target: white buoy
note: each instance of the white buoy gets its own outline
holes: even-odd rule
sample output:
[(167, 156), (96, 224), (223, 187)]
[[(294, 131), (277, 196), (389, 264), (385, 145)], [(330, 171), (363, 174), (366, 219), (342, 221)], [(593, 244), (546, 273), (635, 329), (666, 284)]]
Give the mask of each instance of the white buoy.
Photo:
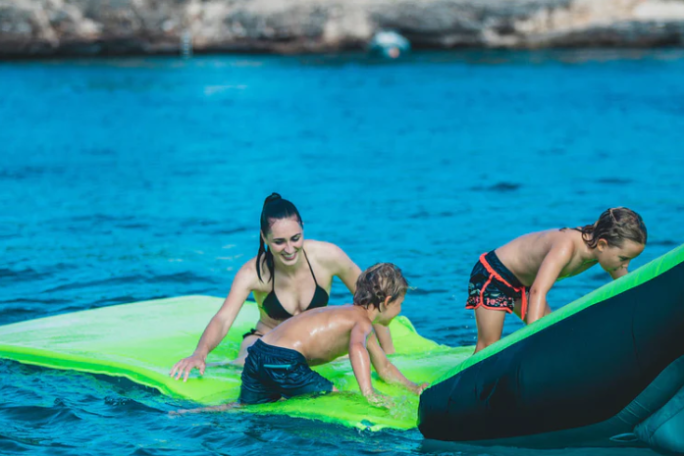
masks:
[(368, 47), (370, 52), (384, 57), (393, 59), (409, 52), (411, 48), (410, 41), (398, 33), (393, 31), (378, 31), (373, 37), (370, 42)]

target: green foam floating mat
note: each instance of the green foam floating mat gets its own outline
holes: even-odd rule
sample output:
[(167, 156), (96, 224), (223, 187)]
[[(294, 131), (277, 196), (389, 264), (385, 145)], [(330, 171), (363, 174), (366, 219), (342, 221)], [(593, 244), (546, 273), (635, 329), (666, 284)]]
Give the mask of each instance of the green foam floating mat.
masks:
[[(125, 377), (137, 383), (155, 388), (166, 395), (187, 399), (203, 405), (214, 405), (236, 401), (239, 395), (241, 368), (231, 364), (208, 366), (203, 377), (195, 370), (186, 383), (169, 377), (170, 369), (178, 360), (191, 354), (207, 324), (220, 307), (224, 299), (207, 296), (184, 296), (114, 306), (65, 314), (12, 324), (0, 327), (0, 357), (38, 366)], [(418, 397), (399, 387), (386, 384), (373, 374), (374, 385), (381, 392), (394, 397), (395, 406), (389, 409), (371, 406), (360, 394), (348, 358), (342, 358), (314, 369), (333, 382), (341, 392), (315, 398), (296, 398), (271, 404), (239, 408), (248, 413), (274, 414), (313, 419), (365, 429), (378, 430), (383, 428), (408, 429), (415, 427)], [(411, 380), (417, 382), (433, 382), (469, 356), (473, 347), (450, 347), (438, 344), (419, 335), (407, 317), (398, 316), (390, 326), (397, 353), (389, 358)], [(207, 358), (207, 363), (221, 363), (234, 359), (237, 355), (243, 334), (252, 329), (259, 318), (257, 303), (247, 301), (244, 305), (226, 338)]]

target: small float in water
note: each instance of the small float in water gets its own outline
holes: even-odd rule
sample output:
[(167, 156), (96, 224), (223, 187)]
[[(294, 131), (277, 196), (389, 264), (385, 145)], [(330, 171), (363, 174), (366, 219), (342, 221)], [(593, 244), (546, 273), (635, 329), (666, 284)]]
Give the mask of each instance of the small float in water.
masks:
[(394, 31), (379, 31), (372, 38), (368, 46), (369, 52), (372, 54), (382, 56), (382, 57), (394, 59), (410, 52), (411, 48), (410, 42), (402, 35)]

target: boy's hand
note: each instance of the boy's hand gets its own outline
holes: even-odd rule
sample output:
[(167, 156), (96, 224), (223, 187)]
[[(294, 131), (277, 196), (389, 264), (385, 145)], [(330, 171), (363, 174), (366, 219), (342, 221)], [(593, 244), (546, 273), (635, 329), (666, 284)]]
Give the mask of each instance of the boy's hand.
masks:
[(381, 395), (383, 394), (373, 392), (372, 394), (365, 395), (366, 398), (371, 405), (378, 407), (389, 409), (394, 407), (395, 405), (393, 398), (387, 396)]

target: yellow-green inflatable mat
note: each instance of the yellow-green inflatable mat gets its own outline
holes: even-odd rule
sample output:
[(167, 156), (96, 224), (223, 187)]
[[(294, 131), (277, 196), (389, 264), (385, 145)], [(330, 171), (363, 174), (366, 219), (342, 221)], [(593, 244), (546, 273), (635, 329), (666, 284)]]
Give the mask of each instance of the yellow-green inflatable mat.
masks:
[[(0, 357), (34, 365), (125, 377), (135, 382), (155, 388), (167, 395), (189, 399), (200, 404), (213, 405), (236, 401), (239, 394), (241, 368), (231, 364), (208, 366), (202, 378), (196, 370), (186, 383), (169, 378), (169, 373), (175, 362), (192, 353), (205, 327), (222, 303), (222, 299), (208, 296), (185, 296), (115, 306), (66, 314), (7, 325), (0, 327)], [(386, 385), (374, 375), (374, 384), (379, 391), (394, 397), (395, 406), (388, 409), (370, 406), (360, 394), (348, 359), (343, 358), (315, 369), (333, 382), (342, 392), (316, 398), (297, 398), (272, 404), (244, 407), (245, 412), (274, 414), (313, 419), (350, 426), (375, 430), (384, 428), (409, 429), (416, 426), (417, 397), (400, 388)], [(472, 347), (451, 348), (421, 337), (407, 318), (400, 316), (393, 321), (390, 327), (397, 353), (389, 358), (407, 377), (416, 382), (432, 382), (453, 368), (472, 353)], [(258, 308), (254, 302), (246, 302), (227, 337), (208, 357), (207, 363), (225, 362), (236, 357), (243, 334), (252, 329), (258, 319)]]

